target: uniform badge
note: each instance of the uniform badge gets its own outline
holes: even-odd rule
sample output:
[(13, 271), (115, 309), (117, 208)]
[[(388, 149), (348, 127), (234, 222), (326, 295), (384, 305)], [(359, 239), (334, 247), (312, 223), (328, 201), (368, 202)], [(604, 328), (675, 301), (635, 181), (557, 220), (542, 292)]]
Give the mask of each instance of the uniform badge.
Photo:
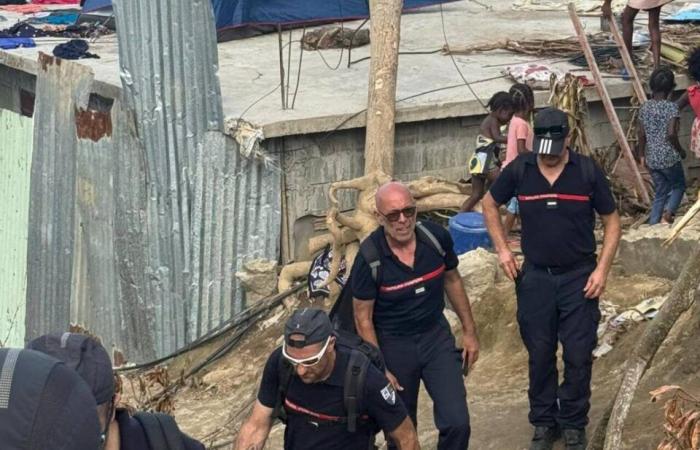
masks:
[(390, 383), (380, 391), (383, 398), (387, 403), (393, 406), (396, 402), (396, 392), (392, 385)]

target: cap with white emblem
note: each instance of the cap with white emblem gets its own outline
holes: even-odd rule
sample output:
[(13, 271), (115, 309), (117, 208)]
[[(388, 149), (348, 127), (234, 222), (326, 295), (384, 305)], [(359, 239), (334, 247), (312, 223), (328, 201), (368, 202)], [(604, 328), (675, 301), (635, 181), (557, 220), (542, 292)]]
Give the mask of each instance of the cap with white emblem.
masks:
[(561, 154), (565, 146), (565, 141), (569, 132), (568, 117), (566, 113), (558, 109), (549, 107), (542, 110), (535, 116), (534, 123), (534, 131), (533, 152), (540, 155), (557, 155)]

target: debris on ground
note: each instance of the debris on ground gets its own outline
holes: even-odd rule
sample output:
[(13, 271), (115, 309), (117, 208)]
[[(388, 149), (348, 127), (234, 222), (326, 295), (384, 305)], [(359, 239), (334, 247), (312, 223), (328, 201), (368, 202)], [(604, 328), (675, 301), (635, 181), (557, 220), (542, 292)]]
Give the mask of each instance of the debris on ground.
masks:
[(664, 406), (665, 420), (664, 427), (665, 439), (658, 445), (658, 450), (694, 450), (700, 448), (700, 398), (692, 395), (679, 386), (667, 385), (650, 392), (652, 403), (664, 398), (668, 398)]

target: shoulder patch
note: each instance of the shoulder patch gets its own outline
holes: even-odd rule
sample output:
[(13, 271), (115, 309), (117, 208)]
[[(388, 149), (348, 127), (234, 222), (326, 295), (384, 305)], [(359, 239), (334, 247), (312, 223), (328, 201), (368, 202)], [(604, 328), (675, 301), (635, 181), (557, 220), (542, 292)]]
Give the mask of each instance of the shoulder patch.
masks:
[(387, 403), (391, 405), (395, 405), (396, 401), (396, 392), (390, 382), (389, 384), (380, 391), (383, 398)]

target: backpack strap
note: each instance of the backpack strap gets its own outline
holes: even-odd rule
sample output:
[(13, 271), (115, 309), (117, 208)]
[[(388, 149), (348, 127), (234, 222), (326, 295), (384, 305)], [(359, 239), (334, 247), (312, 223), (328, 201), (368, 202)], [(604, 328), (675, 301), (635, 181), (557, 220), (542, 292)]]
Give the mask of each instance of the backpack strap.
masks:
[(368, 367), (370, 363), (369, 359), (365, 354), (358, 350), (353, 349), (349, 361), (345, 376), (344, 389), (344, 402), (347, 419), (347, 426), (348, 432), (353, 433), (357, 431), (357, 424), (359, 413), (363, 409), (364, 386)]
[(581, 170), (582, 168), (583, 178), (586, 183), (591, 185), (592, 189), (595, 184), (596, 178), (595, 170), (596, 170), (595, 164), (592, 158), (581, 155), (580, 160), (582, 165)]
[(287, 417), (286, 410), (284, 409), (284, 405), (288, 388), (294, 373), (294, 367), (280, 354), (278, 365), (278, 385), (276, 402), (273, 410), (272, 417), (280, 420), (281, 422), (286, 423)]
[(422, 238), (421, 240), (426, 243), (432, 248), (443, 258), (445, 257), (446, 253), (436, 236), (424, 225), (419, 220), (416, 224), (417, 237)]
[(141, 425), (144, 428), (149, 445), (152, 450), (185, 450), (182, 434), (178, 426), (173, 417), (165, 414), (140, 412), (133, 416)]
[(371, 237), (367, 237), (360, 245), (360, 252), (366, 262), (370, 267), (372, 278), (375, 284), (380, 284), (380, 279), (381, 259), (379, 254), (379, 250), (375, 244)]

